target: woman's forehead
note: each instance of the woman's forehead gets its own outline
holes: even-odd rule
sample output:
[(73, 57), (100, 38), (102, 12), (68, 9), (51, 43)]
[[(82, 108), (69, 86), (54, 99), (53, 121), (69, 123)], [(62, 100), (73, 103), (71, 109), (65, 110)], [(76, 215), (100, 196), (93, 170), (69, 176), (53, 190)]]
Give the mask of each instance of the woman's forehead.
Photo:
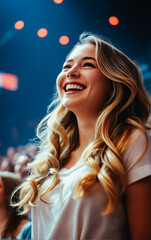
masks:
[(73, 60), (78, 58), (79, 59), (85, 57), (91, 57), (95, 58), (95, 46), (91, 44), (82, 44), (84, 45), (79, 45), (72, 50), (74, 51), (71, 51), (71, 52), (67, 57), (66, 61)]

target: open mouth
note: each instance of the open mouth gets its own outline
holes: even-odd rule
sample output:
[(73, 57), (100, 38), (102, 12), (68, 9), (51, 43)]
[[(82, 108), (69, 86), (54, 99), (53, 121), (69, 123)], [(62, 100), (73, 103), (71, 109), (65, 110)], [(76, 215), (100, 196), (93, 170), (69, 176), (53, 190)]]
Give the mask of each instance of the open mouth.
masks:
[(78, 83), (79, 84), (75, 83), (71, 83), (73, 84), (66, 84), (64, 88), (65, 93), (66, 92), (75, 91), (82, 91), (87, 87), (83, 85)]

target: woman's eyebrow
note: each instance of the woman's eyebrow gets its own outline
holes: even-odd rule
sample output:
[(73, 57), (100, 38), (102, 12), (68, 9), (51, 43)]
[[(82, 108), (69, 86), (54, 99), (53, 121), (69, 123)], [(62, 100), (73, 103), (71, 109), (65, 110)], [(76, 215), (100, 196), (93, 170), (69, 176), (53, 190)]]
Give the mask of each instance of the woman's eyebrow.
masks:
[[(90, 59), (96, 61), (96, 59), (92, 57), (86, 56), (81, 59), (82, 60), (86, 60)], [(73, 62), (75, 60), (72, 59), (68, 59), (70, 60), (66, 60), (66, 62)]]

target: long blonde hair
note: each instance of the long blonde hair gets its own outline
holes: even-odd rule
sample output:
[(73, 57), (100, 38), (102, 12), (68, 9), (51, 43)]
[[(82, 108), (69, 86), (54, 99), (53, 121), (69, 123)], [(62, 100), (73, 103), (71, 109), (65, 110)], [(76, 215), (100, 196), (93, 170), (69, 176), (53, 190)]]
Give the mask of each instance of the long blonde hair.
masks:
[[(124, 54), (111, 44), (105, 41), (99, 36), (87, 33), (83, 33), (80, 38), (74, 49), (79, 45), (84, 44), (94, 44), (96, 48), (96, 58), (97, 64), (100, 70), (110, 81), (110, 93), (98, 118), (95, 130), (95, 136), (94, 140), (85, 150), (82, 155), (85, 162), (95, 170), (84, 175), (78, 180), (73, 193), (75, 199), (84, 197), (88, 193), (90, 188), (96, 181), (100, 182), (108, 197), (109, 202), (104, 214), (108, 214), (115, 209), (120, 197), (125, 190), (126, 186), (126, 174), (122, 160), (122, 154), (129, 144), (129, 140), (134, 129), (139, 129), (146, 135), (146, 145), (145, 152), (148, 144), (146, 131), (147, 127), (147, 122), (150, 110), (150, 105), (149, 98), (142, 84), (142, 77), (136, 65)], [(28, 211), (36, 199), (38, 195), (40, 187), (43, 183), (50, 175), (54, 175), (53, 181), (43, 193), (38, 197), (44, 202), (43, 197), (46, 193), (52, 190), (59, 182), (59, 171), (62, 167), (71, 153), (78, 145), (79, 137), (76, 116), (62, 105), (58, 97), (57, 97), (50, 107), (55, 103), (55, 108), (42, 120), (37, 129), (37, 135), (40, 140), (39, 150), (33, 162), (27, 165), (31, 173), (20, 187), (20, 202), (16, 206), (23, 207), (25, 213)]]

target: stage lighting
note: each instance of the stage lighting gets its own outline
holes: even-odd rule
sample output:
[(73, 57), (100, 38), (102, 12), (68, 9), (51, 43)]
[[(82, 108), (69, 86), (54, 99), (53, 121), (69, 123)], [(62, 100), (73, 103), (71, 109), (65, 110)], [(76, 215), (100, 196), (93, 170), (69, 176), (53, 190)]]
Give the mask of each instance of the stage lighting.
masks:
[(16, 91), (18, 87), (18, 77), (16, 75), (8, 73), (0, 72), (0, 88), (3, 88), (9, 90)]
[(66, 36), (62, 36), (62, 38), (61, 36), (59, 40), (60, 44), (65, 45), (69, 43), (69, 38)]
[(113, 16), (112, 15), (109, 19), (109, 23), (112, 25), (114, 25), (114, 26), (119, 24), (119, 19), (117, 17)]
[(42, 28), (38, 30), (37, 35), (41, 38), (42, 38), (46, 37), (48, 33), (47, 29), (43, 28)]
[(57, 4), (59, 4), (63, 2), (63, 0), (52, 0)]
[(21, 30), (24, 26), (24, 22), (22, 21), (17, 21), (14, 26), (17, 30)]

